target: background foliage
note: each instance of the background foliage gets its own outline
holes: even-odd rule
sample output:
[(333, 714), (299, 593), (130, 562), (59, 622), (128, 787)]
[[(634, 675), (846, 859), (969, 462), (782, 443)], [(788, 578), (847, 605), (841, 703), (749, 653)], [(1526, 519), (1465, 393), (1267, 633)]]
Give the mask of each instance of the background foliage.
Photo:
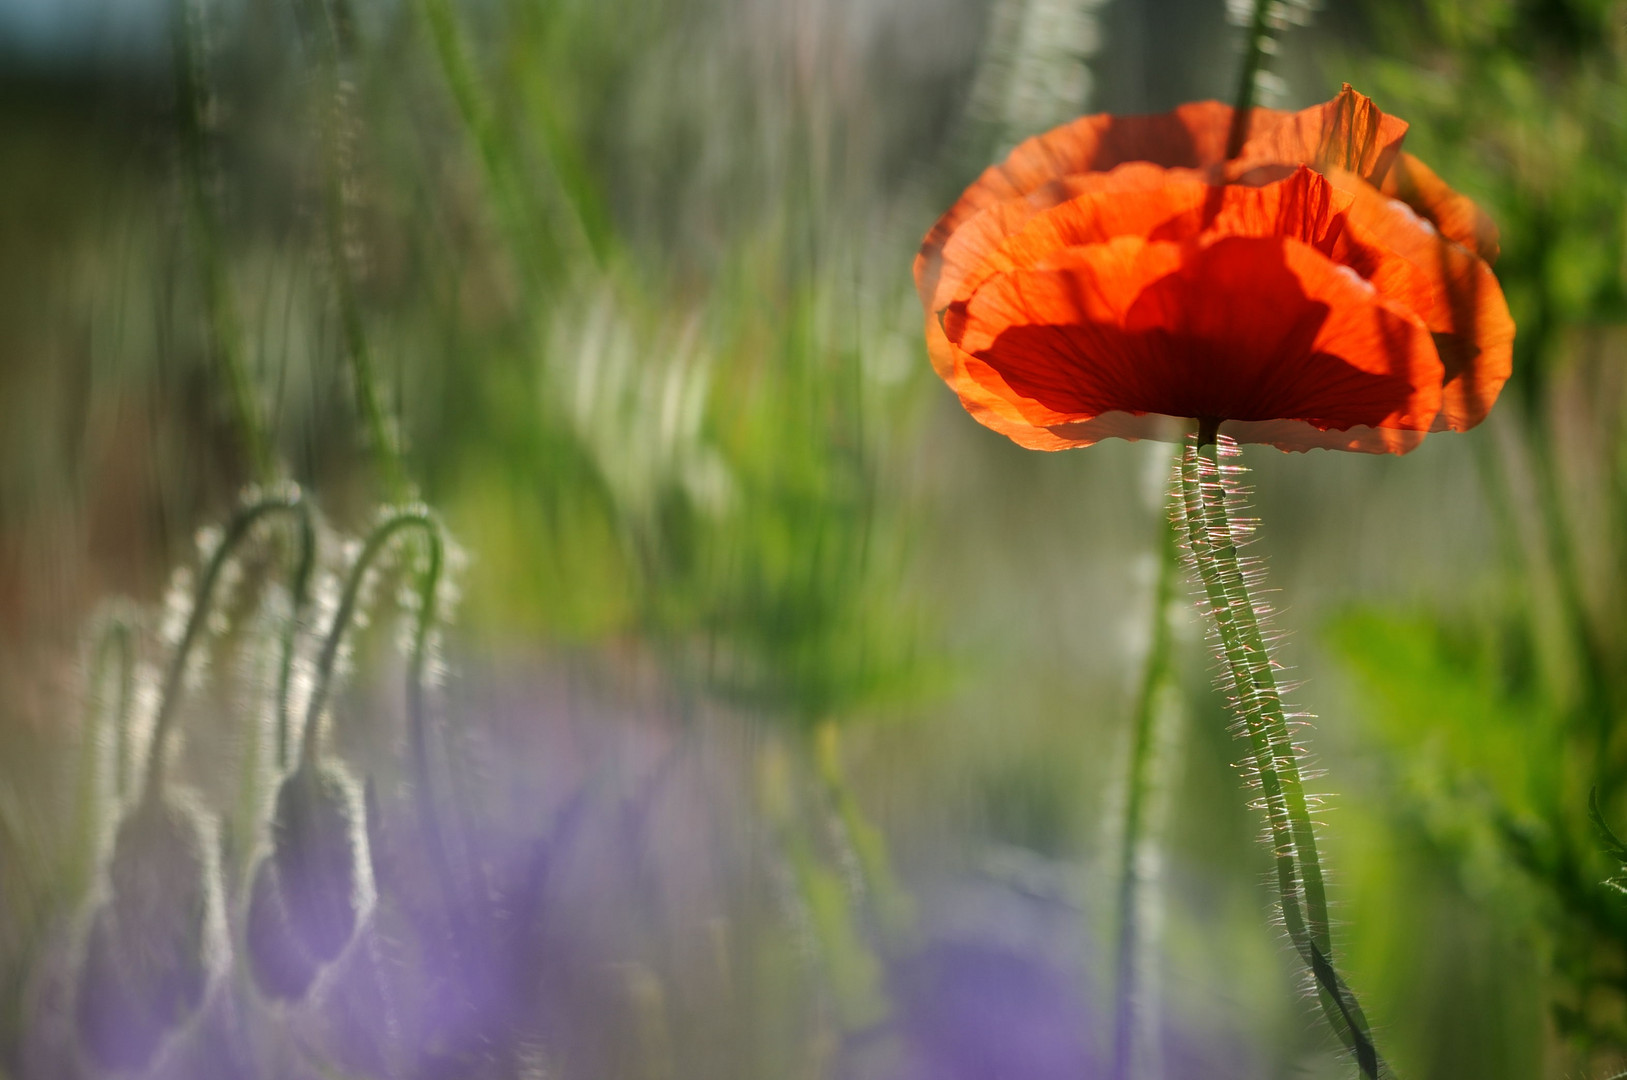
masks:
[[(1016, 139), (1087, 109), (1150, 111), (1231, 92), (1236, 56), (1223, 5), (1205, 0), (182, 0), (133, 4), (8, 2), (0, 24), (0, 1075), (59, 1076), (94, 1068), (73, 1044), (73, 983), (113, 821), (107, 726), (116, 687), (95, 675), (91, 634), (111, 597), (137, 604), (138, 703), (164, 657), (172, 575), (197, 563), (196, 531), (225, 521), (245, 483), (294, 479), (320, 507), (324, 572), (337, 575), (380, 504), (420, 494), (468, 552), (456, 622), (442, 636), (434, 725), (453, 844), (509, 920), (542, 927), (523, 949), (475, 951), (407, 901), (433, 872), (411, 862), (413, 796), (386, 578), (370, 599), (326, 753), (369, 784), (377, 906), (318, 999), (271, 1009), (246, 981), (223, 978), (158, 1074), (409, 1075), (1041, 1077), (1096, 1074), (1105, 1053), (1123, 763), (1150, 628), (1169, 448), (1115, 443), (1061, 456), (1024, 453), (969, 421), (927, 368), (908, 266), (921, 234), (966, 181)], [(1349, 81), (1413, 125), (1406, 146), (1489, 210), (1503, 231), (1498, 270), (1519, 327), (1516, 377), (1488, 424), (1395, 461), (1250, 450), (1268, 565), (1323, 766), (1328, 849), (1350, 975), (1400, 1076), (1606, 1076), (1627, 1056), (1627, 905), (1587, 816), (1593, 788), (1606, 821), (1627, 823), (1627, 339), (1621, 330), (1627, 283), (1627, 15), (1604, 0), (1361, 0), (1281, 36), (1279, 104), (1307, 105)], [(1267, 918), (1266, 866), (1202, 643), (1177, 596), (1174, 686), (1160, 698), (1154, 843), (1145, 850), (1144, 1004), (1158, 1077), (1343, 1075), (1297, 993), (1291, 958)], [(177, 774), (220, 819), (227, 921), (242, 913), (276, 778), (262, 750), (277, 599), (256, 599), (282, 542), (267, 537), (242, 568), (185, 713)], [(484, 987), (514, 1006), (473, 1032), (407, 1024), (435, 986)], [(382, 424), (370, 427), (357, 361), (372, 368)]]

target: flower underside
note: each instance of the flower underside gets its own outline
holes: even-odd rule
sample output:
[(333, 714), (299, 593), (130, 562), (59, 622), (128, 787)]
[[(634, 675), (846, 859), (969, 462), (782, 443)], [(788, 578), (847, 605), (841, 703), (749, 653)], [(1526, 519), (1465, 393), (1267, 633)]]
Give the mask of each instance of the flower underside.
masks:
[(1191, 105), (1159, 117), (1087, 117), (1019, 146), (1007, 162), (986, 172), (930, 232), (915, 265), (933, 363), (976, 419), (1030, 448), (1061, 449), (1108, 438), (1177, 437), (1191, 417), (1217, 420), (1232, 437), (1299, 450), (1313, 446), (1403, 453), (1433, 430), (1464, 430), (1481, 422), (1509, 374), (1514, 327), (1487, 260), (1496, 254), (1495, 231), (1473, 207), (1398, 148), (1405, 126), (1348, 89), (1329, 104), (1294, 115), (1257, 111), (1251, 137), (1236, 160), (1219, 160), (1231, 110), (1215, 103)]

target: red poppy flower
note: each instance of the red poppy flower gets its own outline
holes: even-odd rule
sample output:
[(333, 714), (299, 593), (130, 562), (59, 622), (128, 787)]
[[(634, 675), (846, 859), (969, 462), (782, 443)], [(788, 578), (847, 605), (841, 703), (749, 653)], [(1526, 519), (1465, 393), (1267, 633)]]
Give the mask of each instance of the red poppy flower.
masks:
[(1028, 448), (1065, 449), (1107, 438), (1176, 437), (1186, 420), (1208, 420), (1239, 441), (1270, 443), (1288, 451), (1318, 447), (1398, 453), (1411, 449), (1431, 430), (1467, 430), (1482, 421), (1510, 373), (1514, 327), (1489, 263), (1497, 256), (1496, 229), (1476, 207), (1399, 147), (1407, 126), (1346, 86), (1334, 101), (1296, 113), (1253, 109), (1242, 150), (1229, 161), (1224, 153), (1233, 110), (1215, 102), (1189, 104), (1160, 116), (1087, 116), (1025, 142), (976, 181), (928, 233), (914, 267), (933, 364), (977, 420)]

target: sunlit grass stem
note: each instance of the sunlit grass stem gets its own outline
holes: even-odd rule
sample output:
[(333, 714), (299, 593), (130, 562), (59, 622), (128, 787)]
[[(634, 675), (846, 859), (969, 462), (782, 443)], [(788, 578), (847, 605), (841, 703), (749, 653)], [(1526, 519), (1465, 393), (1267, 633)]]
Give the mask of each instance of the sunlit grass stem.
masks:
[[(110, 795), (115, 804), (125, 795), (128, 782), (127, 769), (130, 715), (135, 686), (135, 625), (130, 615), (122, 609), (112, 609), (103, 618), (90, 654), (86, 682), (86, 707), (81, 729), (82, 747), (74, 842), (69, 851), (68, 896), (78, 899), (88, 883), (95, 864), (98, 836), (104, 817), (104, 804)], [(111, 766), (102, 764), (109, 751), (111, 741)], [(106, 689), (112, 684), (110, 700)]]
[(492, 103), (483, 89), (453, 0), (420, 0), (420, 6), (439, 65), (461, 120), (475, 148), (497, 217), (497, 222), (509, 241), (510, 253), (528, 291), (538, 295), (545, 283), (557, 279), (565, 250), (561, 237), (548, 221), (527, 213), (526, 185), (511, 142), (499, 128)]
[(1236, 540), (1226, 504), (1236, 487), (1226, 476), (1213, 426), (1205, 423), (1197, 439), (1184, 448), (1181, 472), (1181, 506), (1191, 555), (1200, 577), (1219, 639), (1220, 651), (1264, 798), (1285, 927), (1294, 946), (1311, 971), (1325, 1017), (1348, 1049), (1354, 1054), (1364, 1076), (1377, 1080), (1384, 1066), (1372, 1041), (1369, 1027), (1353, 994), (1334, 970), (1325, 888), (1315, 836), (1299, 765), (1255, 605), (1237, 555)]
[(263, 424), (244, 356), (241, 320), (222, 249), (219, 221), (210, 191), (210, 174), (205, 144), (205, 113), (206, 91), (205, 64), (195, 0), (174, 0), (172, 15), (172, 41), (178, 129), (186, 207), (192, 226), (207, 315), (210, 344), (225, 383), (234, 427), (254, 479), (265, 486), (275, 481), (277, 470), (274, 453)]
[(777, 856), (783, 860), (784, 884), (791, 892), (786, 898), (809, 933), (816, 969), (824, 976), (841, 1028), (850, 1033), (873, 1029), (884, 1020), (889, 1010), (882, 967), (866, 942), (858, 924), (849, 891), (840, 875), (821, 859), (807, 833), (799, 805), (797, 770), (783, 740), (770, 736), (757, 753), (755, 791), (758, 809), (770, 826)]
[(908, 933), (913, 920), (913, 904), (894, 873), (884, 834), (866, 816), (847, 779), (840, 742), (840, 727), (835, 721), (826, 721), (817, 727), (814, 734), (815, 757), (819, 775), (840, 824), (853, 851), (882, 929), (888, 938), (895, 943)]
[(296, 0), (304, 24), (320, 91), (318, 105), (324, 164), (324, 231), (336, 303), (358, 409), (367, 432), (369, 447), (389, 499), (406, 500), (412, 494), (397, 427), (393, 426), (383, 407), (366, 326), (359, 300), (350, 255), (352, 239), (345, 189), (344, 120), (345, 92), (341, 73), (342, 43), (328, 0)]
[(1579, 704), (1583, 715), (1594, 727), (1594, 782), (1609, 799), (1617, 784), (1609, 756), (1617, 719), (1617, 699), (1606, 649), (1594, 627), (1584, 595), (1585, 588), (1571, 528), (1564, 509), (1558, 460), (1554, 451), (1552, 431), (1545, 425), (1533, 429), (1528, 444), (1532, 458), (1533, 481), (1543, 533), (1555, 576), (1562, 613), (1576, 653), (1583, 697)]
[(1136, 1040), (1141, 1029), (1140, 1010), (1141, 984), (1138, 961), (1142, 929), (1138, 915), (1142, 901), (1139, 854), (1145, 843), (1156, 764), (1158, 701), (1169, 675), (1171, 640), (1168, 612), (1173, 595), (1179, 551), (1170, 522), (1160, 522), (1157, 568), (1153, 589), (1151, 634), (1132, 716), (1124, 816), (1119, 852), (1114, 979), (1115, 1003), (1112, 1042), (1112, 1080), (1128, 1080), (1136, 1074)]

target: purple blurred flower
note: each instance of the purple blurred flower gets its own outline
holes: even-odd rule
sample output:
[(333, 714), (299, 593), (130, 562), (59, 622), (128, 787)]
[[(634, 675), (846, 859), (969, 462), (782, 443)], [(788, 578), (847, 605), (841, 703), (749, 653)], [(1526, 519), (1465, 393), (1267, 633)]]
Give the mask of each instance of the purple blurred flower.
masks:
[(903, 1075), (924, 1080), (1069, 1080), (1093, 1074), (1094, 1055), (1086, 1031), (1092, 1021), (1077, 977), (1052, 960), (992, 942), (951, 941), (934, 943), (899, 965), (893, 981), (900, 1000), (899, 1029), (914, 1059)]
[(1098, 1075), (1094, 1036), (1101, 1019), (1084, 982), (1087, 969), (1080, 913), (1059, 887), (1036, 890), (1017, 887), (1012, 881), (980, 876), (919, 890), (927, 910), (923, 943), (890, 964), (888, 982), (894, 1013), (884, 1028), (859, 1039), (849, 1062), (851, 1076), (887, 1080), (1069, 1080)]

